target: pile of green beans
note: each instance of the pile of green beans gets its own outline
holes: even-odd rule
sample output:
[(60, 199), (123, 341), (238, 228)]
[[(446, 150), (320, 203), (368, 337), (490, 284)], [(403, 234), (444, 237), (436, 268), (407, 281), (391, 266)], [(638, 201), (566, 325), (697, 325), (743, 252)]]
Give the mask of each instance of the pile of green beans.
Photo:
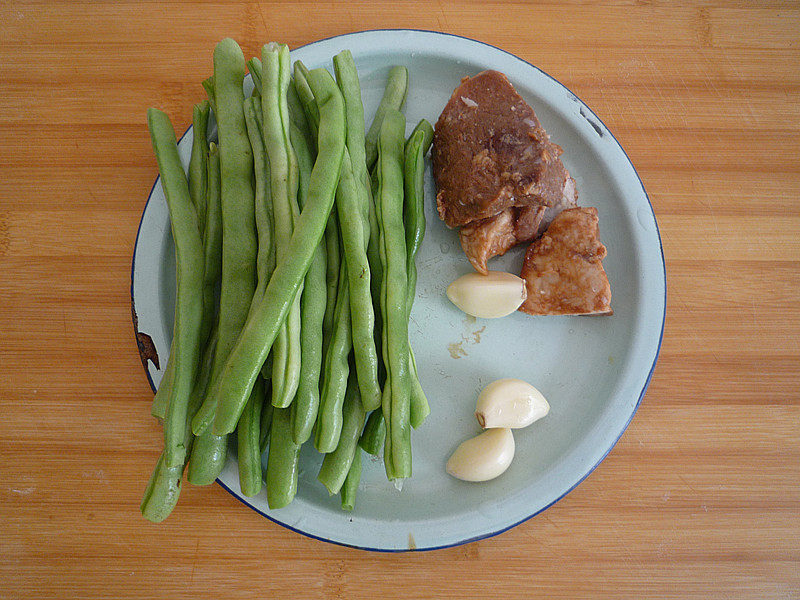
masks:
[[(241, 493), (250, 497), (265, 491), (270, 508), (288, 506), (297, 492), (301, 446), (313, 436), (314, 447), (325, 455), (317, 478), (332, 495), (339, 493), (343, 510), (354, 510), (362, 469), (362, 450), (378, 455), (383, 450), (386, 473), (392, 481), (412, 476), (411, 430), (421, 425), (430, 410), (421, 386), (407, 330), (416, 288), (415, 258), (425, 233), (423, 178), (433, 128), (423, 119), (406, 140), (406, 121), (401, 112), (409, 86), (409, 70), (401, 66), (390, 68), (384, 96), (367, 130), (356, 61), (347, 49), (333, 57), (334, 74), (291, 61), (287, 45), (265, 44), (260, 55), (246, 62), (238, 43), (225, 38), (213, 50), (213, 75), (201, 83), (209, 98), (194, 106), (192, 150), (187, 172), (180, 163), (174, 130), (166, 114), (153, 108), (148, 111), (148, 121), (175, 240), (177, 287), (174, 328), (169, 357), (150, 412), (164, 423), (164, 448), (157, 460), (141, 504), (142, 514), (154, 523), (165, 519), (177, 504), (184, 471), (190, 484), (205, 485), (215, 481), (225, 464), (229, 435), (235, 432)], [(243, 93), (247, 69), (255, 86), (249, 98)], [(217, 124), (217, 140), (209, 126), (212, 115)]]

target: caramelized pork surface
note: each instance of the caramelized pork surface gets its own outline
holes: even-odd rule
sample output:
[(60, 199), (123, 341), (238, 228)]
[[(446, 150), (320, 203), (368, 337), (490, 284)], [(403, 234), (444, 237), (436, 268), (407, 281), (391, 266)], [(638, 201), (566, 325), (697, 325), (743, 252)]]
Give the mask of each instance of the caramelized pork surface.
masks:
[(449, 227), (462, 226), (475, 221), (492, 217), (510, 208), (553, 206), (561, 199), (568, 174), (560, 159), (562, 148), (551, 142), (532, 109), (514, 89), (503, 74), (496, 71), (484, 71), (471, 78), (464, 79), (445, 107), (436, 124), (432, 153), (433, 171), (437, 187), (437, 206), (440, 216)]
[(521, 275), (526, 281), (527, 299), (518, 310), (535, 315), (612, 315), (610, 285), (602, 264), (606, 249), (599, 237), (598, 216), (596, 208), (569, 208), (558, 215), (539, 239), (530, 245), (526, 253)]

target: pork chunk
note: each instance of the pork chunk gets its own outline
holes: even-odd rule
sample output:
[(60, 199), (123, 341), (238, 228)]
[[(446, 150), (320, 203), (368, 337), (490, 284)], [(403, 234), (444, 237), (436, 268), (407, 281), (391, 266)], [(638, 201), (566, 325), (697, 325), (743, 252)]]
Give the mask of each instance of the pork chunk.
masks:
[(437, 187), (437, 206), (440, 216), (450, 228), (495, 216), (511, 207), (552, 206), (561, 199), (567, 174), (559, 157), (562, 152), (560, 147), (551, 142), (532, 109), (515, 90), (503, 74), (496, 71), (484, 71), (471, 78), (465, 78), (455, 91), (436, 123), (432, 152), (433, 172)]
[(610, 283), (601, 263), (607, 251), (599, 237), (598, 216), (596, 208), (572, 208), (563, 211), (552, 222), (540, 239), (531, 244), (526, 253), (521, 275), (526, 280), (527, 298), (519, 310), (534, 315), (612, 315)]

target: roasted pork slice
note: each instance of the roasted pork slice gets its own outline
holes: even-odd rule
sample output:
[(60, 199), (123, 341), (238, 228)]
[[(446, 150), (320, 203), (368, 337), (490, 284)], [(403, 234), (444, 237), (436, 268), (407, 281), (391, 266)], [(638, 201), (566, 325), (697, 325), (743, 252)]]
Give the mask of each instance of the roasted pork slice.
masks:
[(564, 209), (576, 206), (577, 200), (577, 191), (574, 180), (568, 174), (562, 190), (562, 198), (552, 206), (534, 205), (521, 208), (515, 207), (506, 209), (497, 215), (467, 224), (460, 229), (460, 239), (463, 251), (475, 269), (484, 275), (488, 272), (487, 261), (496, 256), (502, 255), (515, 245), (533, 240), (539, 237), (553, 219)]
[(527, 297), (519, 310), (534, 315), (612, 315), (610, 283), (601, 263), (607, 252), (599, 237), (598, 216), (596, 208), (572, 208), (563, 211), (554, 219), (541, 238), (531, 244), (527, 250), (521, 274), (526, 281)]
[(466, 78), (454, 92), (436, 123), (432, 153), (433, 171), (437, 187), (437, 206), (440, 216), (450, 228), (494, 216), (511, 207), (552, 206), (561, 199), (567, 174), (559, 157), (562, 152), (560, 147), (551, 142), (532, 109), (515, 90), (503, 74), (496, 71), (484, 71), (471, 78)]

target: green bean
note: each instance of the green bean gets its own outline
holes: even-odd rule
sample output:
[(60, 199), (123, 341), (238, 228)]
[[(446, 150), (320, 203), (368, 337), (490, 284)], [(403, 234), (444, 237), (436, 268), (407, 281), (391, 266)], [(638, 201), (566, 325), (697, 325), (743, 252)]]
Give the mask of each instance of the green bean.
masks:
[[(253, 151), (255, 191), (254, 210), (258, 236), (258, 249), (256, 262), (257, 284), (249, 310), (254, 310), (263, 294), (275, 265), (274, 234), (271, 219), (271, 195), (266, 152), (261, 121), (262, 106), (258, 97), (252, 97), (244, 100), (244, 113), (248, 136)], [(257, 380), (237, 425), (239, 474), (242, 493), (247, 496), (253, 496), (259, 493), (262, 483), (261, 478), (262, 428), (261, 415), (264, 410), (265, 391), (262, 381)]]
[[(255, 216), (258, 235), (257, 272), (257, 284), (250, 310), (254, 310), (263, 295), (276, 263), (276, 253), (272, 217), (272, 208), (269, 170), (263, 136), (262, 111), (260, 97), (252, 97), (245, 100), (245, 119), (254, 159), (255, 203)], [(262, 367), (261, 372), (264, 379), (270, 380), (272, 375), (272, 354), (270, 354)]]
[(190, 412), (194, 413), (199, 407), (204, 397), (211, 380), (214, 359), (219, 337), (218, 329), (215, 325), (210, 333), (209, 338), (205, 345), (202, 357), (198, 367), (197, 375), (190, 399)]
[[(157, 462), (147, 486), (140, 505), (140, 509), (144, 517), (153, 522), (159, 522), (165, 519), (175, 507), (180, 493), (182, 476), (186, 463), (173, 467), (166, 466), (163, 451)], [(189, 403), (186, 426), (184, 436), (184, 445), (190, 449), (193, 439), (190, 424), (191, 418), (201, 402), (203, 394), (210, 378), (210, 368), (217, 341), (216, 328), (209, 337), (198, 372), (198, 378)]]
[[(368, 214), (370, 233), (369, 232), (368, 256), (371, 272), (371, 292), (373, 300), (373, 308), (376, 315), (380, 314), (380, 303), (381, 283), (383, 279), (383, 268), (380, 250), (380, 230), (377, 217), (377, 206), (374, 199), (377, 194), (377, 175), (374, 170), (369, 176), (369, 197)], [(375, 324), (375, 339), (379, 341), (382, 336), (382, 319), (376, 317)], [(383, 382), (383, 366), (382, 361), (379, 365), (379, 380)], [(380, 343), (377, 347), (380, 351)]]
[(221, 271), (222, 255), (222, 219), (220, 199), (221, 195), (220, 166), (218, 146), (212, 142), (209, 149), (207, 183), (206, 208), (206, 221), (203, 233), (204, 266), (203, 289), (203, 319), (201, 327), (201, 339), (205, 339), (215, 322), (216, 313), (217, 291)]
[(172, 511), (177, 503), (180, 494), (182, 477), (184, 469), (183, 464), (172, 467), (168, 467), (165, 462), (165, 455), (162, 451), (146, 487), (140, 506), (140, 510), (143, 516), (152, 522), (157, 523), (163, 521)]
[[(225, 461), (227, 446), (226, 437), (219, 438), (208, 433), (198, 438), (194, 438), (187, 473), (187, 480), (194, 485), (208, 485), (214, 482)], [(190, 427), (192, 418), (201, 404), (208, 390), (213, 372), (215, 358), (219, 335), (216, 325), (212, 330), (202, 358), (197, 379), (190, 400), (191, 407), (186, 426)]]
[(188, 174), (189, 193), (196, 212), (199, 231), (202, 237), (205, 228), (208, 160), (209, 148), (207, 137), (207, 130), (210, 106), (207, 100), (195, 105), (193, 111), (193, 139)]
[(374, 315), (370, 287), (370, 270), (366, 252), (368, 241), (368, 225), (366, 228), (366, 205), (362, 214), (358, 187), (354, 178), (348, 152), (345, 151), (336, 198), (341, 235), (348, 278), (340, 284), (349, 286), (352, 339), (356, 371), (365, 407), (373, 409), (380, 405), (380, 386), (378, 382), (377, 365), (378, 360), (374, 336)]
[(264, 389), (262, 380), (257, 380), (237, 425), (238, 467), (241, 491), (243, 495), (250, 497), (257, 495), (260, 491), (262, 486), (261, 469), (260, 433), (262, 408), (264, 403)]
[[(326, 298), (326, 250), (324, 237), (315, 250), (311, 264), (305, 278), (301, 306), (301, 363), (298, 389), (291, 407), (292, 411), (292, 437), (295, 443), (301, 444), (308, 440), (315, 422), (319, 405), (320, 379), (323, 345), (322, 335)], [(293, 122), (290, 130), (291, 140), (297, 154), (300, 177), (298, 197), (301, 210), (306, 205), (310, 175), (313, 167), (313, 160), (304, 135)]]
[[(252, 183), (254, 164), (251, 146), (247, 136), (242, 85), (244, 74), (244, 58), (240, 48), (233, 40), (227, 39), (219, 43), (214, 51), (215, 80), (221, 173), (222, 247), (222, 266), (218, 323), (219, 339), (215, 358), (211, 385), (204, 401), (192, 423), (193, 431), (199, 435), (190, 463), (194, 463), (198, 477), (204, 474), (203, 480), (214, 479), (223, 466), (226, 443), (224, 435), (233, 432), (236, 422), (225, 432), (205, 431), (214, 419), (219, 399), (217, 391), (226, 363), (246, 321), (256, 286), (257, 243), (253, 187)], [(250, 394), (249, 388), (242, 401), (242, 409)]]
[[(386, 278), (382, 276), (378, 299), (381, 328), (380, 333), (381, 354), (385, 377), (382, 393), (382, 402), (380, 411), (383, 416), (383, 434), (380, 439), (383, 446), (384, 465), (386, 474), (389, 480), (395, 479), (395, 472), (393, 464), (391, 445), (391, 437), (389, 433), (391, 421), (391, 385), (389, 380), (387, 338), (387, 321), (386, 298), (387, 282)], [(379, 193), (379, 178), (378, 174), (380, 162), (380, 155), (377, 163), (371, 174), (371, 181), (374, 192), (376, 221), (381, 224), (381, 206)], [(378, 248), (382, 268), (386, 261), (386, 247), (381, 225)], [(381, 424), (377, 423), (373, 426), (380, 428)], [(379, 440), (373, 440), (373, 446)]]
[(227, 435), (218, 436), (209, 431), (195, 437), (187, 470), (187, 481), (194, 485), (209, 485), (213, 484), (224, 466), (227, 454)]
[(299, 131), (302, 135), (312, 157), (316, 155), (316, 145), (315, 132), (312, 133), (305, 115), (305, 112), (297, 94), (294, 82), (289, 85), (287, 93), (287, 99), (289, 110), (290, 121)]
[(371, 413), (369, 417), (359, 440), (359, 445), (363, 450), (372, 455), (377, 455), (383, 447), (386, 433), (386, 428), (382, 410), (379, 408)]
[(216, 388), (212, 402), (219, 402), (213, 429), (219, 433), (227, 433), (233, 430), (263, 363), (308, 269), (315, 250), (323, 234), (333, 203), (345, 143), (345, 119), (342, 97), (332, 77), (322, 68), (309, 73), (309, 83), (314, 91), (320, 114), (318, 154), (310, 179), (307, 205), (300, 216), (284, 259), (277, 266), (262, 299), (250, 316), (221, 374), (220, 383)]
[(384, 261), (384, 279), (385, 327), (386, 352), (384, 356), (390, 397), (389, 410), (384, 406), (384, 416), (387, 422), (387, 434), (391, 448), (391, 462), (396, 478), (405, 478), (411, 476), (410, 425), (410, 394), (408, 336), (408, 315), (406, 303), (408, 281), (405, 237), (402, 217), (403, 203), (403, 154), (405, 118), (399, 111), (388, 109), (385, 114), (378, 141), (379, 149), (378, 172), (379, 186), (377, 202), (381, 205), (378, 212)]
[(386, 475), (389, 480), (395, 480), (397, 476), (394, 466), (392, 446), (392, 437), (390, 433), (391, 409), (391, 392), (387, 378), (387, 383), (384, 387), (382, 397), (382, 411), (384, 415), (384, 421), (386, 428), (386, 432), (384, 436), (384, 464)]
[(426, 154), (432, 143), (434, 134), (434, 130), (430, 123), (424, 118), (420, 120), (406, 140), (405, 148), (406, 152), (411, 141), (411, 140), (418, 131), (423, 132), (422, 145), (424, 149), (423, 156)]
[[(404, 183), (404, 214), (408, 283), (407, 288), (406, 306), (409, 318), (415, 295), (417, 275), (415, 260), (425, 232), (424, 199), (424, 159), (433, 137), (433, 130), (429, 123), (423, 118), (415, 129), (405, 146)], [(420, 426), (430, 412), (427, 399), (419, 381), (415, 357), (409, 343), (409, 365), (411, 388), (410, 422), (413, 428)]]
[[(337, 211), (333, 210), (329, 217), (324, 236), (326, 252), (326, 283), (327, 287), (326, 306), (323, 321), (323, 358), (327, 350), (333, 330), (333, 318), (338, 290), (341, 253)], [(300, 103), (312, 138), (316, 135), (319, 118), (316, 102), (313, 93), (306, 80), (304, 73), (309, 73), (301, 61), (296, 61), (295, 66), (295, 72), (294, 87)], [(300, 100), (301, 94), (305, 101)]]
[[(425, 168), (424, 157), (430, 145), (432, 134), (428, 134), (426, 130), (433, 130), (424, 118), (408, 141), (405, 148), (404, 179), (404, 191), (405, 195), (404, 210), (405, 231), (409, 278), (409, 284), (408, 307), (412, 305), (416, 284), (416, 268), (413, 264), (424, 237), (426, 225), (424, 211), (424, 174)], [(422, 127), (422, 123), (426, 123), (428, 128)]]
[(297, 96), (303, 108), (310, 129), (313, 133), (319, 128), (320, 118), (320, 112), (311, 87), (308, 80), (309, 71), (302, 62), (298, 60), (294, 64), (294, 85)]
[[(165, 369), (151, 405), (151, 415), (162, 421), (165, 417), (170, 395), (172, 391), (174, 376), (174, 361), (168, 360)], [(173, 357), (173, 352), (174, 336), (170, 346), (170, 352), (169, 356)]]
[[(270, 402), (265, 402), (262, 408), (260, 432), (260, 451), (262, 455), (265, 451), (268, 444), (271, 427), (274, 408)], [(269, 379), (264, 381), (265, 391), (265, 397), (270, 397), (270, 391), (269, 389), (270, 383)]]
[(266, 485), (268, 506), (272, 509), (282, 508), (290, 503), (296, 494), (300, 445), (293, 443), (291, 432), (291, 411), (287, 408), (274, 408), (272, 424), (270, 435), (269, 449), (266, 473)]
[(380, 406), (381, 391), (378, 379), (378, 357), (374, 338), (375, 318), (371, 293), (371, 267), (367, 254), (370, 234), (369, 211), (371, 200), (368, 189), (368, 174), (365, 161), (364, 114), (357, 72), (351, 53), (346, 50), (335, 56), (333, 61), (338, 83), (344, 97), (347, 119), (347, 150), (343, 162), (336, 202), (349, 276), (352, 334), (354, 357), (362, 401), (366, 410), (372, 410)]
[(259, 57), (255, 57), (247, 61), (248, 70), (254, 85), (251, 97), (258, 97), (261, 95), (262, 83), (262, 63)]
[(215, 89), (215, 82), (213, 74), (212, 76), (203, 81), (202, 85), (205, 90), (207, 94), (209, 103), (213, 112), (216, 116), (217, 111)]
[(341, 503), (342, 509), (349, 512), (354, 509), (357, 492), (361, 478), (362, 468), (362, 455), (360, 449), (356, 448), (353, 460), (344, 483), (340, 490), (341, 496)]
[(326, 307), (323, 319), (323, 357), (326, 353), (333, 332), (334, 314), (339, 285), (339, 278), (341, 257), (338, 221), (335, 210), (330, 215), (324, 234), (326, 250)]
[[(277, 261), (283, 260), (290, 242), (295, 223), (299, 217), (299, 210), (297, 206), (298, 172), (297, 158), (291, 144), (287, 93), (291, 83), (289, 51), (286, 45), (268, 44), (262, 48), (262, 105), (265, 145), (269, 162)], [(299, 382), (301, 363), (301, 347), (300, 342), (302, 285), (296, 295), (281, 331), (276, 338), (273, 349), (272, 402), (275, 407), (288, 407), (294, 398)]]
[(168, 468), (184, 464), (186, 449), (184, 442), (185, 424), (189, 397), (195, 376), (199, 357), (202, 302), (203, 250), (195, 212), (190, 199), (188, 185), (179, 157), (174, 130), (166, 114), (156, 109), (148, 109), (148, 121), (152, 143), (161, 175), (162, 184), (169, 208), (171, 225), (175, 245), (177, 280), (173, 352), (168, 359), (174, 363), (174, 373), (164, 421), (165, 452), (164, 461)]
[(430, 413), (430, 408), (424, 391), (419, 380), (418, 371), (414, 352), (409, 341), (409, 376), (411, 388), (410, 393), (410, 422), (412, 427), (416, 429), (422, 424)]
[(384, 93), (369, 129), (365, 136), (366, 166), (370, 169), (377, 159), (378, 152), (377, 145), (383, 120), (389, 110), (400, 110), (405, 102), (409, 81), (408, 69), (403, 66), (394, 66), (390, 70), (386, 87)]
[(358, 440), (365, 423), (365, 413), (359, 394), (357, 381), (355, 377), (350, 377), (348, 382), (342, 408), (343, 419), (339, 439), (332, 451), (326, 454), (318, 474), (317, 478), (328, 490), (331, 495), (339, 492), (347, 476), (355, 454), (358, 449)]
[(320, 402), (316, 425), (315, 446), (319, 452), (327, 453), (334, 450), (338, 442), (342, 426), (342, 404), (344, 400), (350, 369), (348, 357), (352, 348), (349, 287), (346, 283), (347, 279), (347, 263), (342, 261), (340, 267), (340, 286), (336, 301), (331, 338), (324, 356), (323, 375)]
[[(379, 241), (379, 232), (372, 195), (370, 177), (366, 162), (364, 112), (358, 75), (352, 55), (348, 49), (336, 55), (333, 60), (337, 79), (344, 98), (347, 112), (347, 145), (360, 197), (360, 217), (363, 225), (370, 279), (370, 292), (372, 299), (373, 342), (367, 348), (374, 349), (376, 364), (375, 379), (379, 389), (382, 372), (382, 366), (379, 356), (379, 345), (374, 342), (381, 339), (381, 320), (375, 316), (379, 313), (379, 298), (382, 269), (378, 247)], [(367, 410), (377, 408), (380, 404), (380, 394), (374, 390), (371, 394), (362, 389), (362, 399)], [(363, 304), (356, 302), (353, 306), (354, 315)], [(369, 304), (362, 311), (369, 312)], [(366, 388), (371, 387), (371, 381)], [(354, 340), (354, 347), (358, 344)]]
[(258, 236), (258, 245), (256, 265), (257, 284), (250, 307), (250, 311), (257, 305), (266, 288), (276, 263), (275, 235), (273, 229), (268, 164), (261, 122), (261, 103), (259, 98), (247, 98), (244, 103), (244, 112), (247, 131), (253, 153), (254, 163), (254, 180), (255, 184), (254, 207), (255, 219)]
[(360, 183), (365, 184), (368, 176), (366, 164), (364, 109), (361, 97), (361, 90), (356, 67), (352, 54), (349, 50), (344, 50), (333, 57), (334, 70), (337, 82), (344, 98), (347, 118), (347, 145), (353, 164), (354, 173)]

